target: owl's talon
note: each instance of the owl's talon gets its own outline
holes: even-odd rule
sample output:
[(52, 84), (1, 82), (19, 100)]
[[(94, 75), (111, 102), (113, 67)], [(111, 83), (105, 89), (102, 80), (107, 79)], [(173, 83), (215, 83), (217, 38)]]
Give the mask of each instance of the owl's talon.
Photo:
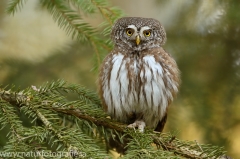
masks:
[(127, 127), (129, 128), (133, 128), (135, 130), (136, 127), (138, 127), (138, 129), (140, 132), (144, 132), (144, 129), (146, 125), (144, 121), (140, 120), (138, 120), (133, 123), (128, 125)]

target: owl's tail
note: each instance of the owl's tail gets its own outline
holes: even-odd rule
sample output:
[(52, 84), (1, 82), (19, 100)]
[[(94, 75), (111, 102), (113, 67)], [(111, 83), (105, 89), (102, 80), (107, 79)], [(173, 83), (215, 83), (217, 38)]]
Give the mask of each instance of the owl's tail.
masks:
[(157, 127), (156, 126), (155, 131), (162, 132), (164, 127), (167, 120), (167, 112), (161, 120), (160, 122), (159, 120)]

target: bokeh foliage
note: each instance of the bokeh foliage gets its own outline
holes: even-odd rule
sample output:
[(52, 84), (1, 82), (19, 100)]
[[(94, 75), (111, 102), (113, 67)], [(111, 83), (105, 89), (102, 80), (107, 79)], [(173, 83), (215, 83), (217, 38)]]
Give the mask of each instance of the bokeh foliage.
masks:
[[(194, 121), (197, 125), (197, 129), (202, 132), (203, 141), (221, 145), (225, 145), (231, 153), (232, 149), (236, 149), (234, 143), (239, 142), (239, 138), (237, 138), (232, 134), (237, 134), (234, 130), (239, 132), (239, 116), (240, 104), (239, 100), (240, 94), (240, 62), (240, 34), (239, 30), (240, 24), (240, 18), (238, 10), (240, 6), (239, 2), (233, 0), (231, 1), (218, 1), (223, 10), (223, 16), (216, 19), (216, 24), (210, 27), (205, 27), (206, 32), (199, 29), (185, 29), (188, 27), (183, 27), (184, 24), (192, 24), (186, 22), (184, 17), (187, 17), (187, 20), (194, 23), (194, 16), (197, 12), (196, 8), (201, 7), (199, 0), (194, 6), (192, 10), (188, 10), (179, 16), (181, 20), (177, 22), (176, 27), (173, 27), (168, 33), (168, 40), (169, 48), (174, 52), (176, 52), (177, 61), (181, 71), (182, 71), (182, 84), (181, 91), (178, 97), (181, 102), (179, 105), (185, 107), (186, 111), (191, 111), (189, 121)], [(170, 126), (173, 131), (180, 123), (174, 121)], [(193, 15), (189, 16), (189, 11)], [(235, 151), (236, 155), (240, 154)], [(183, 127), (180, 131), (184, 131)], [(198, 25), (205, 25), (202, 23)], [(174, 120), (174, 115), (172, 119)]]

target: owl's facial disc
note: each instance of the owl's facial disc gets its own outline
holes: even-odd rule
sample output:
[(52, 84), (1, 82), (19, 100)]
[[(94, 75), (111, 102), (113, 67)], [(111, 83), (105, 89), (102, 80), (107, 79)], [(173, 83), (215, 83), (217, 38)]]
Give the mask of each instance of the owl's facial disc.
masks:
[(140, 28), (138, 28), (134, 25), (129, 25), (126, 29), (126, 33), (130, 40), (135, 41), (136, 45), (139, 45), (141, 41), (145, 41), (147, 38), (151, 36), (151, 28), (147, 26), (144, 26)]

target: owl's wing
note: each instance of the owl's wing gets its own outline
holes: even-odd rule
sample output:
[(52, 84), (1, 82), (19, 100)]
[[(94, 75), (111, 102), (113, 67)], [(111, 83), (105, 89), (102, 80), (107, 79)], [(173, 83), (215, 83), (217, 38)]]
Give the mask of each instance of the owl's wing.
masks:
[[(163, 74), (162, 78), (164, 82), (164, 88), (166, 93), (164, 94), (167, 96), (162, 96), (163, 99), (164, 97), (167, 101), (167, 105), (164, 113), (163, 111), (162, 118), (158, 121), (155, 131), (157, 131), (161, 132), (163, 129), (167, 119), (167, 111), (169, 106), (172, 102), (174, 97), (175, 97), (177, 92), (178, 92), (178, 88), (180, 83), (180, 72), (175, 61), (171, 56), (170, 54), (166, 52), (163, 48), (154, 48), (156, 49), (152, 49), (150, 53), (155, 57), (155, 61), (160, 64), (163, 70)], [(161, 107), (165, 105), (161, 104)]]

